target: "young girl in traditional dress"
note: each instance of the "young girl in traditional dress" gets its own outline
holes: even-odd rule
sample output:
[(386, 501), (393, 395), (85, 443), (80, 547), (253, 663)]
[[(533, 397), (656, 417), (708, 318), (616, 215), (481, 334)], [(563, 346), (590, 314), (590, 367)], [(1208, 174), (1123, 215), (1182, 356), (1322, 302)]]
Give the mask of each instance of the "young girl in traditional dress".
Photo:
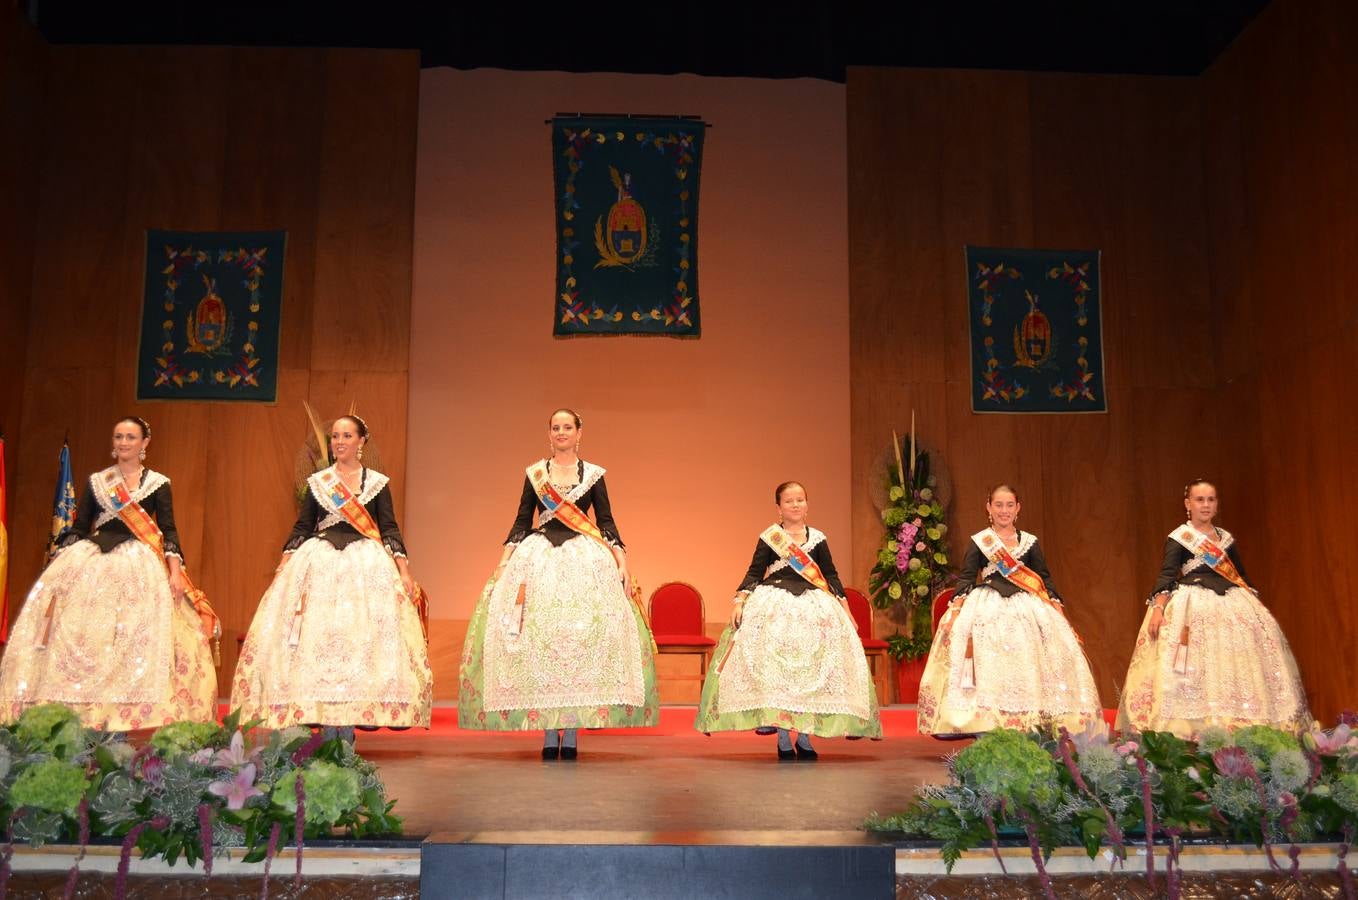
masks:
[[(878, 709), (861, 641), (843, 599), (845, 595), (824, 534), (807, 524), (807, 495), (800, 482), (784, 482), (774, 492), (780, 521), (761, 533), (749, 568), (736, 593), (731, 621), (718, 643), (705, 683), (695, 728), (704, 732), (754, 729), (757, 733), (776, 734), (778, 759), (817, 759), (810, 736), (882, 737)], [(795, 747), (790, 732), (797, 731)]]
[(1309, 726), (1312, 722), (1298, 668), (1282, 631), (1247, 579), (1233, 535), (1213, 523), (1218, 505), (1216, 489), (1209, 481), (1198, 479), (1184, 488), (1187, 522), (1170, 533), (1165, 544), (1162, 568), (1148, 601), (1149, 606), (1136, 642), (1119, 711), (1118, 726), (1123, 729), (1169, 731), (1189, 740), (1208, 726), (1231, 728), (1262, 724), (1295, 731)]
[(967, 736), (1001, 727), (1023, 730), (1064, 726), (1073, 733), (1103, 730), (1102, 709), (1090, 668), (1077, 635), (1068, 622), (1036, 535), (1018, 530), (1016, 523), (1021, 507), (1016, 491), (1005, 484), (992, 489), (985, 505), (991, 526), (970, 538), (957, 592), (937, 631), (921, 682), (918, 707), (919, 732), (942, 738)]
[(33, 587), (12, 630), (0, 670), (0, 721), (13, 721), (29, 706), (56, 701), (74, 708), (85, 726), (119, 732), (156, 727), (178, 720), (213, 721), (216, 716), (217, 680), (208, 639), (220, 631), (210, 607), (188, 578), (176, 528), (169, 477), (142, 465), (150, 442), (150, 426), (140, 417), (128, 417), (115, 423), (112, 439), (113, 466), (91, 475), (78, 504), (74, 527), (60, 540), (60, 551)]
[(352, 414), (335, 420), (328, 438), (333, 465), (310, 476), (303, 508), (283, 549), (283, 558), (250, 626), (233, 681), (232, 706), (242, 710), (242, 719), (261, 718), (271, 728), (299, 725), (330, 725), (351, 739), (353, 728), (430, 726), (432, 681), (425, 638), (415, 602), (416, 588), (395, 516), (388, 476), (362, 465), (362, 449), (370, 434), (364, 420)]
[(506, 539), (500, 563), (481, 594), (469, 625), (462, 657), (458, 711), (460, 728), (480, 730), (543, 730), (542, 759), (576, 759), (578, 754), (578, 728), (652, 727), (658, 720), (653, 637), (629, 590), (626, 552), (612, 513), (602, 467), (582, 460), (578, 453), (582, 422), (575, 412), (563, 408), (549, 416), (549, 456), (527, 466), (518, 513)]

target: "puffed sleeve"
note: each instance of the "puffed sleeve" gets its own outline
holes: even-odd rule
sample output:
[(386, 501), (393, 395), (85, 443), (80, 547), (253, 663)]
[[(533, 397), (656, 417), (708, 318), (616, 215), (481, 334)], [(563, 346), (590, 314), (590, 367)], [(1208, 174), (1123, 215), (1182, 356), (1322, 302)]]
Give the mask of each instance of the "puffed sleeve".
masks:
[(171, 556), (177, 557), (182, 565), (185, 564), (174, 516), (171, 485), (168, 480), (153, 493), (155, 520), (162, 533), (164, 554), (167, 558)]
[(1237, 571), (1250, 587), (1252, 591), (1257, 589), (1250, 580), (1246, 572), (1241, 558), (1237, 549), (1237, 544), (1233, 542), (1227, 549), (1227, 555), (1234, 565)]
[(312, 536), (317, 522), (320, 518), (320, 507), (308, 484), (303, 504), (297, 519), (283, 547), (283, 553), (290, 553), (295, 551), (308, 539)]
[(828, 540), (823, 540), (817, 546), (813, 548), (811, 554), (819, 566), (834, 595), (841, 598), (845, 598), (845, 591), (834, 564), (829, 546)]
[(1035, 540), (1026, 557), (1026, 562), (1029, 567), (1042, 578), (1048, 593), (1052, 599), (1063, 603), (1059, 590), (1054, 584), (1039, 542)]
[(1153, 588), (1147, 599), (1147, 603), (1151, 603), (1157, 595), (1172, 591), (1176, 585), (1187, 550), (1175, 540), (1168, 538), (1165, 544), (1161, 570)]
[(77, 504), (75, 520), (72, 527), (68, 528), (58, 536), (57, 546), (62, 549), (88, 537), (92, 530), (97, 511), (97, 505), (91, 488), (87, 482)]
[(625, 550), (625, 546), (622, 541), (612, 514), (604, 478), (602, 475), (591, 489), (593, 497), (593, 506), (597, 525), (606, 540), (617, 548)]
[(976, 585), (976, 578), (983, 566), (984, 558), (974, 541), (968, 540), (967, 545), (967, 551), (964, 557), (953, 600), (954, 603), (967, 595)]
[(537, 496), (529, 479), (525, 476), (523, 490), (517, 514), (510, 531), (504, 542), (505, 546), (517, 544), (526, 538), (532, 530), (533, 515), (538, 506)]
[(744, 578), (738, 586), (737, 591), (750, 591), (762, 581), (769, 566), (773, 564), (777, 557), (764, 541), (758, 540), (751, 563)]
[(394, 509), (394, 503), (388, 483), (383, 486), (372, 502), (374, 506), (375, 513), (374, 518), (382, 537), (383, 544), (394, 557), (403, 557), (407, 555), (402, 536), (395, 518)]

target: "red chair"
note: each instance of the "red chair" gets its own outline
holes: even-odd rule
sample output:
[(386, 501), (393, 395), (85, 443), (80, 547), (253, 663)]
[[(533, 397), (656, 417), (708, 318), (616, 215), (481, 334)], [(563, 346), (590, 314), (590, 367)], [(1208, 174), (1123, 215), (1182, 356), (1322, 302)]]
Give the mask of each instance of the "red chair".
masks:
[(649, 601), (649, 619), (659, 653), (697, 655), (700, 659), (700, 671), (698, 677), (684, 676), (682, 680), (697, 680), (702, 690), (716, 640), (705, 634), (705, 603), (700, 593), (692, 585), (681, 582), (668, 582), (658, 587), (652, 594)]
[(947, 588), (939, 593), (934, 601), (932, 609), (932, 618), (933, 632), (936, 633), (940, 622), (956, 592), (955, 588)]
[(887, 641), (873, 637), (873, 617), (871, 605), (865, 595), (855, 588), (845, 588), (849, 610), (853, 618), (869, 664), (879, 704), (886, 704), (887, 681), (889, 666), (887, 652)]

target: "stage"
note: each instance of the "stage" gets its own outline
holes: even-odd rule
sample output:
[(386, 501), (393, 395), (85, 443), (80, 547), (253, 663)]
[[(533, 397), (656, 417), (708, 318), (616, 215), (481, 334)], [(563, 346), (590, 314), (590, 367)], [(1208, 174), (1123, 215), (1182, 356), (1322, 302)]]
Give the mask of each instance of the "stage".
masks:
[[(944, 758), (966, 743), (945, 743), (917, 734), (914, 707), (883, 708), (884, 741), (817, 740), (818, 761), (777, 761), (774, 739), (743, 732), (706, 736), (693, 730), (694, 706), (665, 706), (657, 728), (582, 732), (577, 761), (541, 760), (541, 733), (470, 732), (457, 729), (455, 707), (436, 707), (432, 729), (357, 734), (358, 752), (377, 764), (406, 829), (400, 840), (312, 842), (306, 850), (301, 890), (292, 889), (293, 852), (285, 848), (273, 869), (271, 896), (402, 898), (413, 896), (518, 898), (572, 896), (597, 898), (774, 897), (828, 898), (1019, 897), (1040, 893), (1026, 841), (1001, 840), (1002, 868), (988, 848), (965, 852), (949, 876), (936, 843), (862, 831), (866, 816), (903, 809), (920, 783), (946, 779)], [(1185, 891), (1192, 896), (1310, 896), (1341, 896), (1334, 844), (1306, 844), (1301, 850), (1297, 879), (1271, 870), (1260, 849), (1208, 840), (1184, 847)], [(1151, 897), (1142, 850), (1133, 845), (1126, 866), (1116, 868), (1107, 852), (1091, 860), (1078, 848), (1058, 848), (1048, 865), (1059, 896)], [(134, 859), (130, 896), (220, 896), (259, 895), (259, 866), (219, 858), (211, 884), (184, 867)], [(75, 848), (16, 848), (11, 896), (46, 896), (60, 889)], [(117, 865), (117, 844), (92, 847), (81, 865), (81, 896), (108, 895)]]
[(658, 727), (580, 732), (578, 760), (541, 760), (542, 732), (472, 732), (455, 728), (456, 709), (436, 707), (431, 731), (358, 733), (356, 749), (377, 764), (409, 837), (445, 832), (552, 830), (579, 831), (855, 831), (870, 813), (903, 809), (920, 782), (944, 778), (943, 755), (961, 747), (917, 735), (913, 706), (882, 709), (884, 741), (815, 740), (819, 761), (780, 762), (775, 755), (775, 738), (743, 733), (700, 734), (691, 727), (697, 710), (691, 706), (665, 706)]

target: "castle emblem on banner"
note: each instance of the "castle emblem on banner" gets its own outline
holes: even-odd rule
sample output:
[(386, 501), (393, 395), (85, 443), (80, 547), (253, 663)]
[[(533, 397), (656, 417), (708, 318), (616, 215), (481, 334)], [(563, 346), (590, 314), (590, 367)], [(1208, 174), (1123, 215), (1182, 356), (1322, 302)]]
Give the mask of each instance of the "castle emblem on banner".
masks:
[(1103, 412), (1107, 410), (1102, 358), (1100, 256), (1099, 251), (1052, 251), (966, 247), (972, 374), (972, 409), (977, 412)]
[(553, 334), (561, 337), (597, 334), (657, 334), (696, 338), (700, 333), (698, 286), (698, 210), (701, 158), (706, 125), (696, 117), (617, 116), (561, 116), (552, 120), (557, 248)]
[(606, 229), (603, 215), (596, 220), (595, 231), (595, 243), (600, 259), (595, 263), (595, 267), (631, 265), (641, 259), (647, 248), (647, 217), (644, 209), (631, 193), (631, 174), (620, 175), (616, 167), (609, 166), (611, 178), (617, 189), (617, 201), (608, 209)]
[(137, 399), (142, 400), (249, 400), (271, 402), (276, 399), (282, 291), (282, 267), (286, 233), (278, 232), (220, 233), (148, 231), (145, 282), (137, 370)]

